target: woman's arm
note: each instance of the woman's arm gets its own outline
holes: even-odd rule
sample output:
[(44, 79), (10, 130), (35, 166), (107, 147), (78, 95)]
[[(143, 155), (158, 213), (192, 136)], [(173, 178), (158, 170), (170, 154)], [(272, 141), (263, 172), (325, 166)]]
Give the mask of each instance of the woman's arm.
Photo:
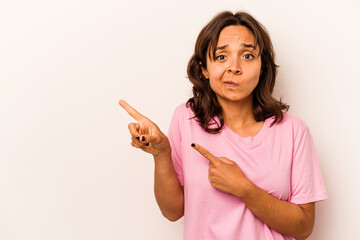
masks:
[(279, 232), (293, 237), (298, 240), (307, 238), (312, 232), (314, 224), (315, 214), (315, 203), (299, 204), (299, 205), (278, 199), (274, 197), (262, 189), (253, 184), (252, 182), (248, 181), (247, 186), (242, 196), (239, 196), (250, 210), (257, 217), (271, 228)]
[(315, 204), (313, 203), (299, 205), (278, 199), (258, 187), (245, 177), (242, 171), (235, 162), (223, 157), (216, 157), (198, 144), (191, 145), (206, 158), (210, 161), (209, 168), (209, 181), (213, 187), (223, 192), (231, 194), (238, 197), (244, 201), (244, 202), (256, 217), (273, 229), (283, 234), (299, 239), (305, 239), (311, 234), (314, 224), (315, 208)]
[(131, 145), (153, 155), (155, 164), (154, 183), (154, 189), (156, 200), (163, 215), (171, 221), (175, 221), (183, 216), (184, 208), (184, 195), (183, 190), (177, 178), (173, 165), (171, 155), (171, 149), (169, 141), (166, 135), (162, 133), (156, 124), (138, 112), (122, 99), (119, 103), (138, 123), (130, 123), (128, 127), (132, 138)]
[(156, 200), (162, 213), (167, 219), (171, 221), (175, 221), (182, 217), (184, 213), (184, 194), (183, 189), (178, 180), (172, 163), (171, 156), (171, 151), (169, 152), (165, 152), (154, 156), (155, 168), (154, 190), (155, 194)]

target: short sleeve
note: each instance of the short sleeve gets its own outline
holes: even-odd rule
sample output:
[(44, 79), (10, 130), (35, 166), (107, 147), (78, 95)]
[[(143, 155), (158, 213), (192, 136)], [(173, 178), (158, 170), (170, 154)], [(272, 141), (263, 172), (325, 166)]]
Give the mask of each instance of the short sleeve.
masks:
[(177, 107), (173, 114), (172, 118), (168, 132), (168, 137), (171, 147), (171, 153), (173, 165), (176, 172), (176, 174), (180, 184), (183, 186), (184, 185), (183, 176), (181, 157), (181, 132), (182, 126), (181, 115), (182, 117), (181, 110), (181, 106)]
[(313, 139), (307, 126), (303, 122), (303, 126), (298, 130), (298, 134), (295, 133), (294, 140), (293, 156), (291, 172), (291, 195), (290, 202), (297, 204), (301, 204), (319, 201), (327, 199), (327, 195), (325, 186), (321, 172), (314, 144)]

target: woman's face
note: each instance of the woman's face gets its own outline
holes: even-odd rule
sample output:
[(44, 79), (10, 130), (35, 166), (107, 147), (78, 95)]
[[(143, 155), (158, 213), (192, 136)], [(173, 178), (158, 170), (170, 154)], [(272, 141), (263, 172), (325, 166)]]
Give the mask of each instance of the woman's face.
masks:
[(254, 48), (255, 44), (254, 36), (249, 29), (243, 26), (228, 26), (221, 31), (216, 48), (215, 59), (211, 60), (208, 52), (207, 59), (207, 68), (202, 68), (202, 71), (205, 77), (209, 79), (210, 85), (213, 91), (216, 93), (219, 103), (222, 104), (228, 101), (243, 101), (252, 100), (252, 93), (259, 81), (261, 66), (261, 58), (258, 48)]

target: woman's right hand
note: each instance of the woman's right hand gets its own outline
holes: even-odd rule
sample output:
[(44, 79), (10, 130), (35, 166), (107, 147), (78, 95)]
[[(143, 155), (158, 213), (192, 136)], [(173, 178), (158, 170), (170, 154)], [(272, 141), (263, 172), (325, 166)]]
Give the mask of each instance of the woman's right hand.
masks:
[(119, 102), (120, 106), (124, 108), (129, 114), (131, 116), (138, 122), (134, 123), (130, 123), (128, 126), (132, 139), (131, 145), (144, 151), (156, 156), (161, 153), (170, 153), (171, 149), (169, 141), (166, 135), (162, 133), (158, 126), (150, 120), (138, 112), (125, 101), (121, 99)]

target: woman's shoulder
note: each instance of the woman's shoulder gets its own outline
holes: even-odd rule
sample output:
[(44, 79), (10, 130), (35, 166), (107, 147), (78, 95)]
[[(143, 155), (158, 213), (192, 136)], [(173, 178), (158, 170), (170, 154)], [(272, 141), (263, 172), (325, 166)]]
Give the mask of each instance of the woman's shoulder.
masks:
[(174, 113), (175, 115), (191, 117), (195, 115), (194, 114), (189, 105), (185, 102), (183, 103), (182, 103), (178, 105), (177, 106), (174, 111)]
[[(283, 119), (279, 122), (274, 125), (281, 128), (290, 128), (296, 131), (303, 131), (307, 129), (308, 129), (308, 127), (304, 120), (302, 119), (298, 116), (294, 114), (286, 112), (284, 112), (283, 115)], [(275, 118), (273, 117), (269, 118), (273, 121)]]
[(188, 107), (186, 102), (185, 102), (178, 104), (175, 109), (175, 111), (186, 111), (186, 110)]
[(180, 103), (182, 104), (177, 105), (174, 110), (171, 122), (171, 126), (177, 126), (180, 128), (185, 129), (185, 126), (188, 126), (193, 124), (197, 121), (194, 120), (194, 114), (189, 106), (185, 103)]
[(283, 112), (284, 120), (286, 121), (301, 125), (306, 125), (305, 121), (298, 116), (292, 113), (285, 112), (284, 114)]

